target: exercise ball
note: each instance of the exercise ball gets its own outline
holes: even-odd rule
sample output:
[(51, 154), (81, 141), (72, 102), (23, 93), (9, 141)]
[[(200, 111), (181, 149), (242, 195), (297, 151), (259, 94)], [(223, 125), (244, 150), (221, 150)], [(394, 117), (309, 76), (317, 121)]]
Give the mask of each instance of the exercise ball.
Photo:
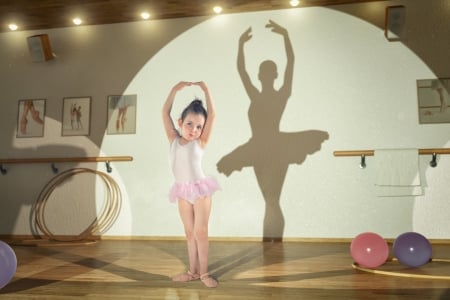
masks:
[(353, 239), (350, 248), (351, 255), (355, 262), (364, 267), (373, 268), (380, 266), (385, 263), (388, 257), (389, 253), (389, 248), (387, 242), (379, 235), (375, 233), (371, 232), (366, 232), (358, 235)]
[(16, 271), (17, 263), (17, 259), (15, 254), (13, 250), (7, 243), (0, 241), (0, 289), (7, 285), (14, 275)]
[(419, 267), (425, 264), (430, 261), (432, 253), (432, 249), (431, 245), (427, 239), (422, 235), (418, 233), (414, 232), (407, 232), (398, 236), (395, 240), (393, 246), (393, 253), (400, 263), (406, 266), (413, 267)]

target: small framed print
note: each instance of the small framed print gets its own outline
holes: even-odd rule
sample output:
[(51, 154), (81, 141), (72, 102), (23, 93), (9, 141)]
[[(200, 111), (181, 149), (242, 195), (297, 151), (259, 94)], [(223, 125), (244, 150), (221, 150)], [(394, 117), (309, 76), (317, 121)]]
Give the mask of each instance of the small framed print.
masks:
[(130, 95), (111, 95), (107, 97), (107, 111), (108, 115), (107, 122), (107, 134), (136, 134), (136, 121), (137, 95), (132, 94)]
[(450, 78), (438, 78), (434, 79), (427, 79), (417, 80), (418, 109), (419, 115), (419, 123), (422, 124), (445, 123), (450, 123)]
[(45, 112), (46, 100), (44, 99), (28, 99), (24, 100), (19, 100), (18, 105), (17, 130), (17, 138), (32, 137), (43, 137), (44, 133)]
[(70, 136), (89, 135), (90, 131), (91, 107), (91, 97), (68, 97), (63, 99), (62, 126), (62, 136)]

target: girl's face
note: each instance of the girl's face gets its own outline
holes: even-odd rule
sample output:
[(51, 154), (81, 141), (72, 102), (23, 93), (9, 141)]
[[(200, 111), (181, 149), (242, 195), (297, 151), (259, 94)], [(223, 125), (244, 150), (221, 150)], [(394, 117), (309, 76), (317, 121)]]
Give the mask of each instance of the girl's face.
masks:
[(188, 113), (185, 118), (184, 120), (180, 119), (178, 120), (181, 131), (181, 137), (187, 141), (191, 141), (199, 138), (203, 130), (203, 129), (205, 122), (205, 118), (202, 114)]

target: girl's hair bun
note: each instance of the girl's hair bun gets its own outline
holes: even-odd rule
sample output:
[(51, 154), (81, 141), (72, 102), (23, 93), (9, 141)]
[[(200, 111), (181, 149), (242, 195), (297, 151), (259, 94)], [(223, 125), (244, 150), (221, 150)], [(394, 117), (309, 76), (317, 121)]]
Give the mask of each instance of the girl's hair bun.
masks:
[(203, 107), (203, 103), (201, 99), (196, 98), (184, 109), (181, 116), (181, 117), (183, 121), (186, 116), (188, 112), (189, 113), (202, 114), (206, 119), (207, 117), (207, 112), (205, 108)]
[(200, 106), (198, 105), (202, 106), (203, 104), (202, 105), (202, 100), (196, 98), (196, 99), (193, 100), (190, 105), (196, 106)]

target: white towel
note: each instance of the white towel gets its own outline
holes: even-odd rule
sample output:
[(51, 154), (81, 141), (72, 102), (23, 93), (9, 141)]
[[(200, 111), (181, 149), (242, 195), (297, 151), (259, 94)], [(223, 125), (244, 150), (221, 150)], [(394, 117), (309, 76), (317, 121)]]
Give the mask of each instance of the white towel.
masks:
[(413, 196), (422, 195), (423, 191), (420, 179), (419, 164), (419, 158), (418, 149), (379, 149), (374, 151), (374, 163), (377, 169), (376, 188), (377, 196)]

